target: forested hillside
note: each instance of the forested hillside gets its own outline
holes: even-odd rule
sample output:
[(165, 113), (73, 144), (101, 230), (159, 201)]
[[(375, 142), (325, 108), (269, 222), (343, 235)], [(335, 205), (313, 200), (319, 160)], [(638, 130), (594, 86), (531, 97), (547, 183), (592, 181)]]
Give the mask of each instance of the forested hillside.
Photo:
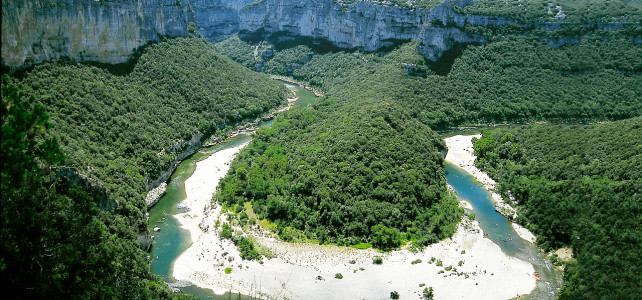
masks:
[(483, 130), (481, 139), (474, 141), (475, 151), (478, 156), (477, 166), (499, 182), (498, 188), (506, 196), (506, 191), (510, 189), (518, 204), (520, 220), (529, 224), (529, 228), (538, 236), (538, 245), (547, 250), (555, 249), (563, 246), (572, 246), (575, 258), (566, 266), (564, 287), (560, 295), (560, 299), (590, 299), (597, 298), (632, 299), (642, 293), (642, 261), (640, 256), (642, 213), (642, 118), (636, 118), (604, 124), (586, 125), (536, 125), (488, 130)]
[(441, 151), (445, 145), (430, 129), (409, 116), (396, 105), (383, 102), (378, 99), (325, 99), (313, 109), (299, 109), (280, 115), (271, 127), (260, 129), (255, 135), (255, 139), (232, 164), (230, 173), (221, 181), (217, 199), (229, 205), (242, 205), (249, 201), (258, 216), (276, 222), (278, 235), (285, 240), (316, 240), (321, 243), (336, 243), (342, 245), (369, 243), (380, 249), (394, 249), (411, 240), (415, 246), (425, 246), (452, 235), (462, 212), (457, 200), (446, 191)]
[[(168, 170), (176, 157), (187, 146), (181, 141), (195, 138), (197, 142), (212, 134), (222, 133), (244, 119), (254, 119), (272, 108), (285, 104), (286, 87), (262, 75), (251, 72), (213, 51), (212, 46), (201, 39), (179, 38), (148, 46), (130, 73), (125, 75), (114, 75), (103, 69), (91, 66), (48, 63), (36, 67), (21, 80), (3, 77), (2, 159), (3, 163), (2, 242), (3, 281), (25, 297), (53, 296), (63, 298), (157, 298), (170, 296), (164, 283), (150, 274), (146, 254), (138, 248), (137, 235), (147, 233), (146, 206), (143, 200), (148, 188), (148, 182), (157, 178), (161, 171)], [(57, 140), (66, 159), (64, 163), (103, 186), (110, 204), (102, 210), (98, 208), (95, 198), (72, 185), (68, 187), (61, 184), (55, 170), (49, 172), (47, 166), (60, 160), (35, 159), (18, 179), (5, 180), (5, 173), (19, 168), (22, 157), (7, 156), (9, 151), (26, 152), (13, 149), (21, 146), (26, 141), (41, 139)], [(29, 144), (28, 149), (37, 157), (48, 157), (48, 149)], [(19, 135), (10, 128), (32, 126), (29, 134)], [(15, 85), (23, 86), (23, 96), (5, 97), (5, 93), (17, 95)], [(44, 124), (48, 113), (51, 128), (43, 134)], [(36, 96), (29, 104), (21, 104), (29, 95)], [(5, 135), (17, 138), (11, 145)]]
[[(640, 183), (640, 118), (642, 111), (642, 47), (632, 42), (640, 26), (609, 32), (567, 28), (538, 35), (527, 30), (507, 26), (494, 28), (466, 27), (467, 31), (488, 37), (488, 44), (456, 47), (435, 63), (428, 63), (416, 52), (416, 43), (404, 44), (387, 53), (344, 52), (324, 49), (313, 43), (273, 40), (259, 42), (258, 49), (271, 49), (270, 55), (255, 55), (249, 51), (257, 43), (234, 36), (216, 46), (218, 50), (250, 67), (267, 66), (263, 71), (294, 77), (323, 91), (334, 112), (328, 116), (320, 105), (317, 113), (308, 112), (284, 115), (273, 129), (258, 134), (256, 140), (233, 166), (230, 175), (221, 185), (220, 199), (229, 203), (252, 202), (265, 217), (277, 222), (280, 228), (290, 226), (304, 232), (303, 236), (319, 238), (327, 228), (338, 228), (329, 241), (344, 244), (370, 240), (363, 238), (355, 228), (368, 228), (352, 221), (351, 214), (339, 215), (341, 222), (331, 221), (332, 205), (322, 206), (313, 199), (322, 199), (325, 179), (336, 182), (345, 174), (352, 174), (347, 178), (359, 178), (358, 186), (370, 187), (360, 174), (334, 167), (332, 159), (318, 162), (306, 147), (310, 147), (327, 157), (334, 158), (336, 153), (355, 153), (335, 148), (344, 140), (358, 140), (350, 129), (336, 125), (358, 123), (361, 130), (369, 132), (379, 115), (350, 112), (355, 117), (346, 122), (340, 111), (383, 104), (397, 109), (406, 124), (413, 124), (416, 120), (433, 129), (448, 129), (456, 126), (495, 123), (541, 122), (568, 123), (625, 120), (601, 125), (567, 127), (551, 125), (510, 130), (513, 140), (501, 134), (493, 135), (497, 143), (480, 156), (485, 168), (498, 180), (503, 191), (510, 188), (521, 203), (520, 218), (531, 225), (541, 247), (548, 250), (567, 245), (574, 249), (576, 258), (567, 264), (562, 298), (568, 299), (609, 297), (626, 298), (640, 294), (639, 230)], [(316, 185), (283, 186), (285, 182), (302, 180), (301, 169), (318, 176), (327, 170), (330, 175)], [(577, 38), (577, 44), (553, 48), (548, 43), (561, 38)], [(407, 237), (422, 239), (422, 233), (413, 235), (414, 227), (395, 227)], [(266, 194), (252, 195), (253, 184), (265, 182)], [(349, 212), (355, 210), (340, 197), (333, 204)], [(358, 195), (338, 184), (327, 188), (342, 191), (343, 195)], [(368, 135), (367, 141), (378, 141), (384, 132), (375, 131)], [(360, 192), (377, 200), (376, 189), (366, 188)], [(344, 165), (357, 169), (352, 161), (347, 154)], [(279, 156), (283, 164), (265, 166)], [(306, 211), (309, 206), (321, 211), (320, 215)], [(332, 136), (337, 143), (323, 142), (326, 136)], [(392, 169), (403, 160), (389, 160)], [(368, 147), (362, 147), (356, 153), (369, 153)], [(376, 155), (385, 148), (376, 143)], [(409, 164), (410, 168), (421, 169), (421, 165)], [(269, 178), (284, 178), (282, 184)], [(367, 212), (377, 216), (378, 208)]]
[[(596, 120), (616, 120), (642, 115), (642, 76), (642, 46), (632, 44), (630, 38), (613, 32), (612, 37), (587, 36), (577, 45), (554, 48), (538, 37), (517, 35), (497, 36), (489, 44), (466, 47), (459, 56), (447, 57), (434, 64), (427, 64), (415, 50), (415, 43), (405, 44), (387, 55), (337, 52), (311, 55), (301, 46), (276, 52), (273, 58), (266, 63), (283, 67), (267, 69), (282, 75), (289, 75), (319, 88), (328, 96), (355, 100), (374, 97), (381, 100), (399, 104), (406, 108), (412, 116), (433, 129), (446, 129), (454, 126), (487, 123), (548, 121), (563, 122), (580, 122)], [(222, 42), (218, 48), (223, 54), (231, 53)], [(235, 36), (235, 45), (245, 43)], [(302, 65), (301, 57), (310, 61)], [(238, 52), (230, 57), (240, 57)], [(238, 51), (249, 48), (234, 48)]]

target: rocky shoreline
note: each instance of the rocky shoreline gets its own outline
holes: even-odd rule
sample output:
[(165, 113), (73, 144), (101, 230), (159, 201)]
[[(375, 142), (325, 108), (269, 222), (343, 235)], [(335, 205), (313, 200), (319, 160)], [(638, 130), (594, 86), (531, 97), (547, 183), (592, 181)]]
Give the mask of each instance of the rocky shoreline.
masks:
[(278, 75), (271, 75), (269, 76), (273, 79), (282, 81), (297, 85), (311, 92), (316, 96), (318, 97), (322, 97), (324, 95), (314, 88), (306, 85), (292, 78)]

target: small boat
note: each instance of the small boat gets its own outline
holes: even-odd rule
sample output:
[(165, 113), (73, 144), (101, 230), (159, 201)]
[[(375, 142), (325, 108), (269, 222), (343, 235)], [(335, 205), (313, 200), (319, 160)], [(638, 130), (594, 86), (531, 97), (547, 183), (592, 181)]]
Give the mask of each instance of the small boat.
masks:
[(536, 272), (534, 273), (533, 274), (533, 275), (537, 282), (538, 281), (541, 279), (538, 273)]
[(157, 226), (156, 226), (152, 229), (156, 232), (157, 232), (161, 230), (161, 228)]
[(162, 220), (160, 220), (156, 222), (160, 223), (164, 223), (166, 221)]

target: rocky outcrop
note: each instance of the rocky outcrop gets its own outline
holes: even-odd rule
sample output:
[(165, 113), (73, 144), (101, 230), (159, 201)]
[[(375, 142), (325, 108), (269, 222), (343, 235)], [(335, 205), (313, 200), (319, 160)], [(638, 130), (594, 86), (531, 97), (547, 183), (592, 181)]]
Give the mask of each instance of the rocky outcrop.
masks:
[[(327, 40), (342, 48), (355, 48), (367, 51), (372, 51), (391, 46), (400, 41), (418, 40), (420, 45), (419, 50), (425, 57), (435, 60), (445, 51), (449, 49), (456, 43), (484, 42), (483, 38), (467, 35), (458, 28), (467, 24), (484, 25), (503, 25), (512, 21), (482, 16), (461, 15), (455, 12), (448, 0), (431, 10), (419, 9), (412, 9), (390, 6), (378, 5), (368, 2), (359, 2), (352, 6), (345, 7), (330, 0), (319, 0), (312, 4), (306, 0), (265, 0), (259, 3), (247, 6), (240, 10), (240, 30), (245, 32), (286, 33), (295, 36), (304, 36)], [(471, 1), (459, 1), (458, 5), (466, 5)]]
[(75, 186), (86, 192), (96, 203), (98, 207), (106, 211), (115, 209), (118, 205), (118, 203), (109, 197), (102, 183), (78, 172), (74, 169), (69, 167), (49, 167), (58, 179), (63, 187), (68, 188)]
[(171, 153), (175, 153), (175, 157), (168, 169), (162, 171), (159, 176), (151, 181), (147, 181), (147, 188), (148, 192), (145, 201), (148, 208), (152, 207), (162, 196), (165, 192), (167, 184), (166, 183), (182, 160), (195, 153), (203, 146), (202, 137), (200, 133), (195, 133), (190, 140), (185, 140), (178, 143), (166, 151)]
[[(464, 14), (461, 7), (474, 3), (470, 0), (446, 1), (431, 9), (414, 9), (382, 5), (375, 2), (363, 1), (350, 6), (343, 6), (332, 0), (263, 0), (242, 8), (239, 13), (240, 29), (242, 33), (263, 34), (264, 38), (277, 32), (283, 38), (298, 36), (303, 36), (327, 40), (340, 48), (355, 48), (367, 51), (375, 51), (392, 45), (396, 42), (414, 40), (419, 42), (418, 51), (428, 59), (437, 60), (443, 52), (451, 48), (458, 43), (482, 43), (487, 41), (482, 37), (465, 33), (462, 29), (465, 25), (484, 26), (497, 26), (513, 24), (527, 28), (550, 30), (558, 29), (568, 22), (538, 22), (526, 24), (500, 17)], [(585, 24), (585, 26), (594, 26), (601, 29), (614, 30), (622, 28), (628, 23), (601, 22), (596, 24)], [(549, 42), (554, 46), (561, 46), (568, 40), (560, 39)], [(567, 42), (576, 43), (578, 37), (572, 37)]]
[(239, 30), (239, 19), (238, 10), (254, 0), (190, 0), (191, 6), (193, 10), (194, 21), (198, 28), (199, 32), (206, 40), (214, 42), (218, 40), (221, 36), (232, 34)]
[[(499, 17), (463, 14), (461, 7), (471, 4), (472, 0), (445, 1), (432, 9), (415, 9), (381, 5), (376, 2), (362, 1), (350, 6), (343, 6), (332, 0), (144, 0), (46, 0), (13, 0), (2, 2), (2, 64), (10, 68), (17, 68), (49, 60), (67, 58), (73, 61), (92, 61), (111, 64), (127, 62), (135, 49), (151, 41), (157, 41), (163, 36), (184, 36), (188, 34), (188, 23), (194, 22), (199, 34), (209, 41), (216, 41), (222, 37), (239, 31), (269, 35), (279, 32), (284, 39), (302, 36), (326, 40), (338, 47), (375, 51), (404, 41), (417, 40), (419, 52), (429, 59), (436, 60), (444, 52), (458, 43), (485, 43), (484, 37), (467, 34), (460, 29), (467, 25), (486, 26), (512, 24), (547, 30), (558, 29), (569, 22), (541, 22), (530, 24), (522, 24), (516, 21)], [(589, 26), (609, 30), (620, 29), (628, 23), (600, 22)], [(554, 46), (565, 45), (566, 39), (548, 41)], [(575, 43), (578, 38), (571, 38), (570, 42)], [(633, 42), (641, 43), (639, 38)]]
[(73, 61), (93, 61), (112, 64), (127, 62), (135, 49), (151, 41), (157, 41), (162, 36), (183, 36), (187, 34), (187, 23), (193, 18), (188, 0), (133, 0), (111, 1), (61, 0), (44, 1), (25, 0), (2, 1), (2, 62), (4, 66), (15, 67), (68, 57)]

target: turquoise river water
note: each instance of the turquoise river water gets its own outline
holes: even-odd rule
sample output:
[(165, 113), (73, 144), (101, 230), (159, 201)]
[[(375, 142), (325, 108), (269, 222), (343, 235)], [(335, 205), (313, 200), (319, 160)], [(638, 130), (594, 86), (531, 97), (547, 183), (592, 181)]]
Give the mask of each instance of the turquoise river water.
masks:
[[(175, 205), (186, 198), (184, 182), (194, 173), (197, 162), (220, 150), (237, 146), (250, 140), (251, 136), (247, 134), (241, 134), (219, 145), (203, 149), (185, 160), (179, 165), (169, 181), (166, 193), (154, 207), (150, 209), (150, 218), (149, 222), (150, 230), (155, 226), (161, 227), (161, 231), (155, 233), (154, 245), (151, 254), (152, 259), (151, 268), (153, 273), (160, 276), (171, 285), (203, 299), (252, 299), (246, 296), (235, 294), (215, 295), (211, 290), (199, 288), (195, 286), (176, 283), (172, 275), (173, 261), (192, 244), (189, 232), (182, 229), (173, 215), (182, 212)], [(445, 168), (447, 181), (456, 191), (460, 199), (468, 201), (473, 207), (472, 211), (475, 215), (487, 237), (497, 244), (506, 254), (533, 263), (536, 272), (540, 274), (541, 280), (537, 282), (536, 289), (526, 298), (531, 299), (554, 299), (562, 283), (562, 276), (538, 250), (534, 245), (520, 238), (514, 230), (509, 221), (495, 211), (490, 193), (466, 171), (454, 165), (447, 163)], [(304, 108), (316, 100), (314, 94), (298, 86), (286, 83), (286, 86), (295, 92), (299, 98), (294, 107)], [(270, 126), (273, 121), (267, 121), (260, 126)]]

